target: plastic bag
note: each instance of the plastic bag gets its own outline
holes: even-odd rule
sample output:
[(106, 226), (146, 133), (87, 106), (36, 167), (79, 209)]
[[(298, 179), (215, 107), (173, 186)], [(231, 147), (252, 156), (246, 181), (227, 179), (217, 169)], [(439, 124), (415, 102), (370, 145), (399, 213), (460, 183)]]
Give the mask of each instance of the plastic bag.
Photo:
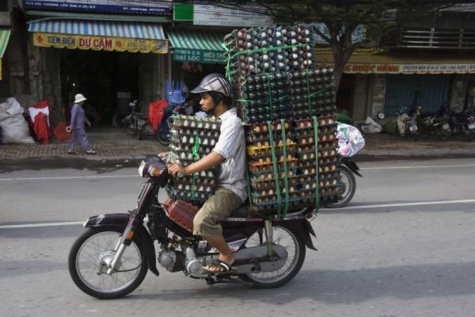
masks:
[(23, 109), (20, 105), (15, 98), (8, 98), (6, 103), (0, 104), (0, 126), (3, 130), (2, 143), (36, 143), (30, 135), (29, 128), (28, 124), (23, 115)]
[(355, 127), (344, 123), (337, 122), (337, 129), (338, 149), (338, 153), (343, 157), (349, 157), (353, 156), (362, 149), (365, 145), (365, 140), (363, 136), (359, 130)]

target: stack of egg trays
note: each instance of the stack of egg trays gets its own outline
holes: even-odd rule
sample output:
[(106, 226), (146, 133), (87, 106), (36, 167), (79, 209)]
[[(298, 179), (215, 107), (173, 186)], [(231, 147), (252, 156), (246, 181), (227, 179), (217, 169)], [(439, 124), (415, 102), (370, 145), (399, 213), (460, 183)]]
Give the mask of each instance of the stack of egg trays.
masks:
[[(173, 163), (178, 163), (185, 167), (200, 159), (210, 153), (214, 147), (220, 135), (220, 121), (213, 118), (200, 118), (191, 116), (177, 115), (172, 118), (169, 161)], [(202, 204), (213, 194), (216, 187), (216, 177), (214, 172), (210, 170), (185, 176), (181, 178), (176, 178), (168, 184), (167, 189), (169, 196), (175, 199), (180, 199), (195, 204)]]
[[(337, 152), (338, 143), (336, 135), (337, 124), (334, 120), (334, 114), (329, 116), (322, 116), (318, 117), (318, 122), (317, 137), (315, 137), (312, 122), (307, 118), (296, 120), (299, 137), (296, 140), (298, 151), (299, 165), (299, 173), (304, 177), (312, 176), (311, 177), (301, 181), (303, 188), (301, 195), (314, 195), (317, 188), (319, 192), (320, 200), (323, 203), (337, 200), (337, 195), (340, 184), (340, 173), (338, 151)], [(317, 172), (316, 155), (318, 155), (318, 175)], [(315, 154), (315, 147), (318, 143), (318, 149), (317, 154)], [(314, 178), (317, 173), (318, 181)]]
[(290, 104), (291, 97), (289, 88), (288, 73), (268, 73), (250, 76), (241, 78), (238, 85), (235, 85), (237, 89), (237, 108), (240, 116), (245, 123), (251, 123), (268, 121), (272, 121), (278, 119), (287, 118), (291, 115), (292, 111)]
[[(246, 126), (246, 140), (247, 146), (249, 178), (251, 189), (251, 193), (250, 202), (262, 212), (269, 211), (275, 211), (286, 202), (291, 206), (299, 201), (298, 193), (296, 189), (298, 184), (297, 171), (296, 145), (292, 138), (292, 129), (290, 120), (280, 121), (268, 122), (250, 124)], [(284, 142), (282, 135), (282, 127), (284, 127), (286, 139)], [(285, 180), (287, 180), (288, 196), (286, 193)], [(283, 165), (285, 160), (287, 166)], [(279, 205), (279, 195), (281, 200)]]
[(288, 72), (307, 69), (314, 69), (315, 63), (311, 31), (304, 25), (297, 25), (293, 26), (275, 26), (240, 29), (235, 30), (225, 36), (224, 43), (227, 51), (230, 75), (233, 76), (246, 76), (257, 73), (280, 72)]
[(336, 113), (334, 83), (333, 74), (333, 69), (329, 68), (321, 68), (319, 69), (292, 72), (289, 77), (290, 94), (292, 103), (291, 115), (294, 117), (301, 117), (328, 114)]

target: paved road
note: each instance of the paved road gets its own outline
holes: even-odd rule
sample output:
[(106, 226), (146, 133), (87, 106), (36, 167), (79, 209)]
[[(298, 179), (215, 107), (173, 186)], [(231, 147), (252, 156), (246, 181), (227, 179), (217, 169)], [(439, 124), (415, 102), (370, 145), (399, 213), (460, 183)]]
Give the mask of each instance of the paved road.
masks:
[(113, 301), (99, 301), (79, 292), (69, 277), (66, 265), (68, 251), (75, 238), (82, 230), (79, 224), (90, 214), (126, 210), (133, 207), (136, 192), (141, 182), (134, 169), (123, 169), (98, 172), (72, 170), (22, 171), (0, 174), (0, 235), (2, 243), (0, 247), (0, 316), (82, 316), (125, 315), (148, 316), (208, 316), (212, 314), (224, 316), (346, 316), (356, 317), (471, 316), (475, 308), (473, 228), (475, 224), (475, 181), (475, 164), (470, 160), (374, 162), (361, 164), (364, 177), (359, 179), (357, 194), (349, 207), (339, 210), (322, 210), (313, 225), (317, 232), (319, 252), (309, 252), (302, 270), (291, 283), (277, 290), (250, 290), (240, 285), (220, 285), (209, 287), (204, 282), (185, 278), (181, 273), (169, 273), (163, 270), (159, 279), (149, 274), (143, 284), (127, 298)]

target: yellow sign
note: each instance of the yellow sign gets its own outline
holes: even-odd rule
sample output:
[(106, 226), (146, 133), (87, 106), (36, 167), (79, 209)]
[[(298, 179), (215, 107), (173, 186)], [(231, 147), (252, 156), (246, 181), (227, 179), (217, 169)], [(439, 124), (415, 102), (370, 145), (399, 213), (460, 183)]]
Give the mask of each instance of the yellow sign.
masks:
[(154, 40), (130, 38), (102, 37), (98, 36), (71, 35), (67, 34), (35, 33), (33, 33), (33, 42), (35, 46), (88, 50), (90, 49), (94, 50), (115, 51), (124, 52), (126, 51), (134, 53), (138, 52), (143, 53), (149, 53), (166, 54), (168, 51), (168, 44), (166, 40)]

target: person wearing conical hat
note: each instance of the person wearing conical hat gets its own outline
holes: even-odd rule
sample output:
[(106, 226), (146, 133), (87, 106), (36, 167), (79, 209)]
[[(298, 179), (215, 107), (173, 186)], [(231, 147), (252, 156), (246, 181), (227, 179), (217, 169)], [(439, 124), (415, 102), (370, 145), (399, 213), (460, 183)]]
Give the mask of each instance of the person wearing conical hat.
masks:
[(77, 140), (86, 152), (86, 154), (93, 155), (97, 153), (90, 147), (88, 138), (85, 129), (85, 125), (91, 126), (90, 122), (87, 118), (83, 106), (84, 102), (88, 99), (79, 93), (75, 95), (74, 103), (71, 112), (71, 120), (70, 125), (65, 129), (71, 133), (72, 137), (70, 140), (69, 145), (68, 154), (78, 154), (75, 150), (75, 144)]

